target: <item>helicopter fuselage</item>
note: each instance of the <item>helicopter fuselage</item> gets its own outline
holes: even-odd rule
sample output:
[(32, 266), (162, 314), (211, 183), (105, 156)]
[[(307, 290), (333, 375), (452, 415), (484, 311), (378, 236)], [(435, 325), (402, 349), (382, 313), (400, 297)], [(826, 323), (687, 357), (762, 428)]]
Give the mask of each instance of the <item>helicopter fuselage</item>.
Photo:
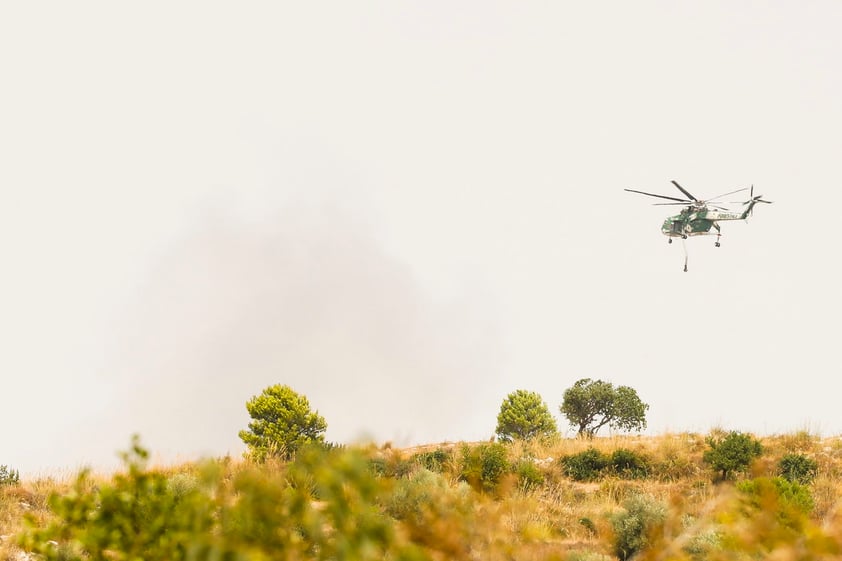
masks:
[[(683, 238), (691, 236), (708, 235), (718, 235), (720, 229), (717, 222), (723, 220), (737, 220), (745, 218), (749, 212), (737, 213), (712, 210), (705, 207), (698, 208), (690, 206), (683, 210), (677, 215), (667, 218), (664, 222), (661, 229), (663, 234), (669, 237), (679, 237)], [(711, 228), (716, 228), (716, 233), (710, 232)]]

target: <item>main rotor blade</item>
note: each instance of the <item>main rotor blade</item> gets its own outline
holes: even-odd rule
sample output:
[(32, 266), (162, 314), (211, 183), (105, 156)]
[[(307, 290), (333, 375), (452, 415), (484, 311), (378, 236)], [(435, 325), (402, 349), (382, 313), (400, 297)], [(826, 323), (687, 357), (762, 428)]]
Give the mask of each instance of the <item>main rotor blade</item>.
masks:
[(656, 194), (649, 193), (641, 191), (630, 189), (624, 189), (625, 191), (642, 194), (669, 200), (678, 201), (682, 203), (686, 203), (690, 202), (683, 199), (667, 196)]
[(713, 209), (725, 211), (729, 211), (731, 210), (722, 206), (709, 204), (705, 204), (701, 207), (695, 207), (692, 202), (688, 202), (682, 203), (674, 202), (672, 203), (653, 203), (653, 206), (673, 206), (671, 205), (680, 206), (687, 206), (690, 208), (694, 208), (699, 211), (701, 208), (708, 209), (708, 208)]
[(748, 190), (748, 188), (742, 188), (737, 190), (719, 195), (710, 199), (707, 199), (706, 202), (709, 202), (714, 201), (717, 199), (743, 191)]
[(698, 199), (678, 184), (677, 181), (673, 180), (671, 182), (684, 194), (692, 200), (698, 202)]

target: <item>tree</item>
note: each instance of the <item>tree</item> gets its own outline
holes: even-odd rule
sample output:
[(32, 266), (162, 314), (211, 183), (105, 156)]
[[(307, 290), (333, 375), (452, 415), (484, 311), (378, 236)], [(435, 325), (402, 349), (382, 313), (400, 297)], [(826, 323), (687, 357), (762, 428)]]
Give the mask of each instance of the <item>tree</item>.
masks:
[(814, 480), (818, 472), (818, 463), (813, 459), (801, 454), (788, 453), (782, 457), (778, 464), (778, 469), (779, 475), (788, 481), (808, 485)]
[(627, 386), (614, 387), (610, 382), (585, 378), (579, 380), (570, 388), (565, 391), (560, 411), (578, 431), (579, 436), (593, 437), (602, 427), (607, 425), (614, 430), (643, 430), (646, 426), (645, 414), (650, 406), (642, 402), (634, 389)]
[(557, 431), (556, 423), (551, 414), (548, 407), (539, 394), (521, 389), (509, 394), (502, 404), (497, 419), (496, 434), (502, 442), (509, 442), (516, 439), (527, 440), (555, 435)]
[(305, 444), (311, 442), (324, 443), (324, 433), (327, 426), (325, 420), (318, 413), (310, 411), (310, 405), (306, 397), (297, 393), (285, 385), (274, 385), (264, 389), (260, 396), (255, 396), (245, 404), (252, 419), (247, 430), (240, 431), (239, 436), (246, 444), (255, 458), (261, 460), (269, 456), (277, 456), (288, 460)]
[(762, 454), (762, 446), (760, 442), (750, 435), (736, 431), (731, 431), (723, 437), (709, 436), (706, 440), (710, 448), (703, 453), (703, 461), (708, 464), (716, 471), (720, 473), (723, 480), (727, 479), (737, 472), (745, 471), (754, 459)]

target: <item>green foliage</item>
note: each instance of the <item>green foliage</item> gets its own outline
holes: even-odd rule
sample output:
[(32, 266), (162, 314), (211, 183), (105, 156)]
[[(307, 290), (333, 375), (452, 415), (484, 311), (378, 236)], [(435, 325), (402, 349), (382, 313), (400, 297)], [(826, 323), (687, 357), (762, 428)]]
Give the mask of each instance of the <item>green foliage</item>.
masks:
[[(33, 529), (22, 538), (22, 544), (29, 549), (44, 556), (48, 560), (114, 559), (118, 561), (131, 561), (143, 559), (170, 559), (175, 561), (188, 559), (193, 536), (205, 534), (212, 526), (212, 511), (209, 498), (197, 490), (174, 494), (164, 474), (144, 469), (148, 452), (141, 447), (135, 437), (131, 450), (123, 455), (128, 472), (115, 475), (111, 483), (92, 491), (87, 471), (80, 473), (70, 494), (50, 496), (49, 505), (57, 518), (44, 529)], [(66, 544), (64, 548), (55, 548), (54, 543)], [(30, 524), (36, 523), (36, 519), (30, 519)]]
[(240, 431), (239, 435), (248, 447), (253, 457), (259, 461), (271, 456), (289, 459), (304, 445), (313, 442), (324, 443), (324, 433), (327, 427), (325, 420), (316, 412), (311, 412), (309, 402), (306, 397), (297, 393), (286, 385), (275, 385), (264, 389), (260, 396), (255, 396), (245, 404), (252, 419), (247, 430)]
[(515, 440), (530, 440), (549, 437), (557, 435), (557, 427), (548, 407), (538, 393), (518, 390), (507, 396), (501, 405), (497, 420), (496, 434), (501, 441), (508, 442)]
[(733, 554), (727, 558), (764, 559), (829, 559), (838, 558), (841, 552), (839, 538), (811, 520), (812, 499), (806, 486), (780, 478), (762, 477), (738, 483), (739, 496), (734, 509), (720, 514), (720, 519), (730, 521), (721, 527), (723, 550)]
[[(713, 528), (708, 528), (703, 531), (691, 535), (687, 542), (681, 549), (685, 553), (694, 561), (705, 561), (709, 559), (714, 559), (713, 553), (722, 549), (723, 543), (723, 536), (720, 530)], [(685, 529), (697, 522), (696, 519), (690, 516), (683, 516)]]
[(415, 454), (412, 458), (413, 461), (419, 464), (429, 471), (440, 473), (444, 471), (446, 467), (453, 460), (453, 453), (449, 450), (443, 448), (439, 448), (435, 450)]
[(781, 477), (761, 478), (744, 481), (737, 484), (737, 488), (754, 508), (761, 509), (768, 509), (773, 503), (774, 509), (778, 514), (780, 521), (788, 524), (807, 515), (813, 510), (814, 504), (813, 499), (808, 488), (800, 483), (791, 481)]
[(614, 540), (613, 547), (615, 555), (624, 561), (647, 547), (653, 539), (653, 535), (662, 527), (666, 518), (667, 510), (664, 505), (647, 496), (641, 495), (636, 495), (624, 502), (624, 510), (613, 517), (611, 521), (614, 534)]
[(545, 480), (544, 474), (532, 460), (528, 459), (523, 459), (515, 465), (515, 472), (518, 477), (518, 484), (520, 488), (527, 491), (536, 489), (543, 485)]
[(615, 430), (643, 430), (646, 426), (646, 415), (649, 405), (642, 402), (634, 389), (627, 386), (614, 387), (610, 382), (585, 378), (579, 380), (570, 388), (565, 391), (560, 411), (577, 430), (580, 436), (593, 437), (600, 429), (606, 425)]
[(195, 561), (206, 559), (249, 561), (283, 560), (288, 561), (348, 559), (358, 561), (387, 559), (420, 561), (428, 558), (424, 552), (401, 536), (393, 519), (383, 513), (382, 505), (390, 488), (371, 473), (365, 457), (357, 452), (341, 450), (329, 451), (318, 445), (301, 448), (290, 465), (258, 468), (248, 466), (233, 473), (224, 473), (222, 465), (210, 461), (196, 475), (178, 474), (171, 476), (145, 467), (147, 452), (135, 441), (130, 452), (124, 456), (128, 471), (116, 475), (109, 481), (94, 485), (83, 471), (69, 493), (50, 497), (53, 520), (44, 524), (39, 516), (28, 516), (28, 528), (19, 539), (22, 547), (48, 561), (139, 561), (146, 560)]
[(706, 439), (709, 449), (704, 452), (703, 461), (720, 474), (722, 480), (733, 477), (735, 473), (744, 472), (750, 465), (753, 460), (761, 455), (763, 450), (760, 442), (752, 436), (738, 431), (731, 431), (723, 437), (711, 436)]
[[(309, 542), (306, 551), (319, 559), (381, 559), (395, 556), (399, 558), (423, 558), (420, 551), (399, 539), (391, 519), (382, 513), (381, 505), (384, 498), (385, 489), (381, 482), (371, 474), (364, 456), (356, 452), (336, 451), (326, 452), (319, 446), (309, 446), (303, 450), (289, 467), (288, 478), (294, 490), (310, 490), (311, 494), (295, 497), (293, 503), (298, 505), (304, 515), (293, 521), (305, 543)], [(312, 500), (318, 500), (323, 506), (315, 509)]]
[(499, 443), (489, 443), (471, 447), (467, 446), (463, 447), (463, 464), (459, 479), (465, 481), (471, 485), (475, 490), (489, 492), (495, 491), (503, 476), (510, 471), (510, 465), (507, 456), (508, 452), (506, 447)]
[(815, 460), (802, 454), (786, 454), (780, 460), (778, 466), (778, 472), (782, 477), (788, 481), (808, 485), (814, 480), (818, 472), (818, 465)]
[(650, 471), (650, 462), (646, 457), (631, 450), (621, 448), (612, 452), (609, 461), (613, 473), (619, 477), (625, 479), (641, 479), (647, 477)]
[(623, 479), (639, 479), (647, 477), (650, 472), (650, 462), (646, 457), (631, 450), (620, 448), (607, 455), (592, 447), (584, 451), (573, 455), (561, 457), (560, 462), (563, 474), (577, 481), (593, 481), (609, 473)]
[(401, 520), (413, 517), (419, 518), (431, 502), (435, 500), (438, 494), (445, 491), (446, 483), (440, 475), (426, 469), (421, 469), (410, 477), (398, 482), (386, 502), (385, 507), (387, 513), (396, 519)]
[(18, 471), (13, 469), (9, 469), (8, 465), (0, 465), (0, 486), (5, 485), (18, 485), (20, 480)]
[(577, 481), (591, 481), (597, 479), (602, 475), (602, 471), (610, 465), (610, 458), (592, 447), (584, 451), (576, 454), (562, 457), (559, 461), (562, 468), (562, 472), (567, 476)]
[(411, 475), (418, 467), (418, 463), (411, 459), (407, 460), (399, 455), (393, 455), (385, 457), (374, 457), (367, 460), (371, 472), (380, 477), (393, 478), (405, 477)]
[(439, 553), (441, 559), (469, 559), (470, 548), (467, 542), (475, 522), (476, 510), (474, 500), (476, 496), (467, 483), (462, 482), (452, 487), (443, 476), (425, 469), (420, 469), (409, 477), (397, 481), (384, 506), (385, 512), (402, 523), (414, 543)]
[(588, 534), (595, 537), (598, 533), (597, 527), (591, 519), (587, 517), (583, 517), (578, 520), (579, 524), (583, 526), (587, 530)]

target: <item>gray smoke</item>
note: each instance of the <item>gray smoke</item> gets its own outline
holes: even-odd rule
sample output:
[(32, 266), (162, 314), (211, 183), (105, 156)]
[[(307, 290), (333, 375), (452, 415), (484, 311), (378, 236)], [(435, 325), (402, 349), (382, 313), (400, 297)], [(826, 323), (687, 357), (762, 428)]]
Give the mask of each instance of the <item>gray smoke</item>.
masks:
[(158, 263), (138, 297), (138, 307), (128, 315), (114, 360), (126, 388), (125, 403), (119, 404), (118, 424), (128, 431), (137, 432), (157, 451), (180, 454), (237, 452), (243, 448), (236, 435), (248, 422), (244, 402), (270, 384), (282, 383), (306, 395), (328, 422), (328, 439), (344, 442), (365, 438), (402, 444), (488, 437), (493, 432), (495, 410), (499, 406), (500, 352), (493, 318), (488, 318), (474, 295), (464, 293), (442, 299), (424, 291), (407, 266), (387, 254), (359, 218), (337, 203), (299, 202), (287, 206), (268, 226), (217, 214), (202, 221)]

